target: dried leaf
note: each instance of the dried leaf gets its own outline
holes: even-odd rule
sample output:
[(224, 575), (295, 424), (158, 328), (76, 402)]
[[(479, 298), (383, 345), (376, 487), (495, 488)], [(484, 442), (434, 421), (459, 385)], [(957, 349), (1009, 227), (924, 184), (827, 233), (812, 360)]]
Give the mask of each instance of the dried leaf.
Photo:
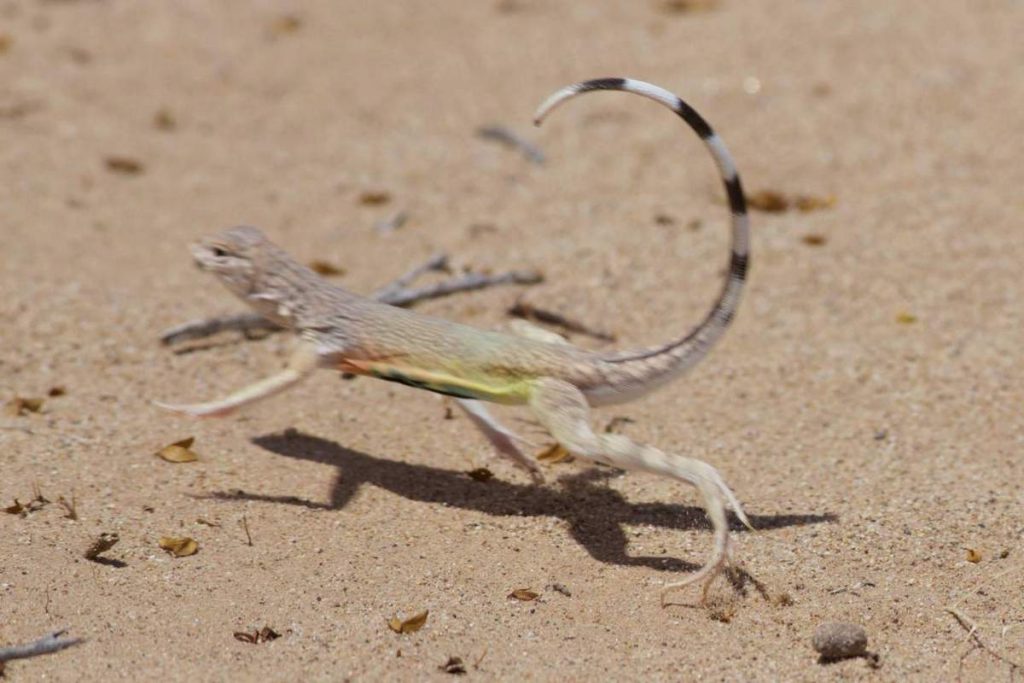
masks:
[(347, 272), (344, 268), (333, 264), (323, 259), (315, 259), (308, 264), (311, 269), (318, 274), (324, 276), (338, 276), (343, 275)]
[(16, 396), (8, 401), (4, 407), (4, 412), (9, 415), (14, 417), (21, 416), (31, 413), (38, 413), (42, 408), (44, 401), (42, 398), (29, 398)]
[(549, 464), (553, 464), (566, 461), (572, 456), (561, 444), (555, 443), (536, 454), (536, 459), (541, 462)]
[(983, 559), (981, 552), (977, 550), (972, 548), (968, 548), (966, 554), (966, 560), (971, 563), (977, 564)]
[(84, 557), (89, 560), (94, 561), (103, 553), (109, 550), (119, 542), (119, 535), (114, 532), (104, 532), (99, 535), (88, 547), (84, 553)]
[(480, 467), (467, 472), (467, 475), (473, 480), (481, 482), (485, 482), (494, 477), (494, 473), (485, 467)]
[(359, 195), (359, 203), (366, 206), (378, 206), (386, 204), (392, 199), (390, 193), (385, 190), (366, 190)]
[(189, 537), (161, 537), (158, 542), (160, 547), (176, 557), (185, 557), (193, 555), (198, 551), (198, 543), (193, 539)]
[(714, 9), (719, 5), (718, 0), (665, 0), (662, 4), (663, 11), (667, 13), (679, 14), (697, 12), (706, 12)]
[(455, 675), (461, 675), (467, 673), (467, 670), (463, 661), (460, 657), (454, 656), (450, 656), (445, 664), (439, 666), (439, 668), (442, 672)]
[(27, 508), (24, 506), (15, 498), (13, 504), (2, 509), (4, 512), (10, 514), (23, 515), (27, 513)]
[(280, 634), (275, 631), (268, 626), (265, 626), (251, 633), (245, 632), (234, 632), (233, 637), (237, 640), (252, 644), (260, 644), (274, 640), (280, 637)]
[(393, 632), (404, 634), (413, 633), (421, 629), (425, 624), (429, 614), (429, 610), (426, 610), (404, 620), (400, 619), (396, 616), (391, 618), (388, 622), (388, 626)]
[(177, 121), (172, 112), (166, 108), (161, 108), (153, 115), (153, 124), (157, 129), (165, 131), (171, 131), (177, 129)]
[(779, 192), (768, 190), (763, 190), (747, 196), (747, 202), (752, 209), (767, 212), (776, 213), (786, 211), (790, 206), (790, 200), (783, 194)]
[(220, 527), (220, 524), (206, 519), (201, 517), (196, 518), (196, 523), (199, 524), (211, 527)]
[(108, 170), (112, 172), (127, 175), (136, 175), (141, 174), (144, 170), (144, 166), (141, 161), (129, 157), (119, 156), (110, 156), (105, 159), (105, 165)]
[(515, 599), (521, 601), (526, 601), (526, 602), (535, 600), (540, 596), (535, 592), (526, 588), (520, 588), (512, 591), (507, 597), (510, 599)]
[(302, 21), (300, 17), (296, 15), (284, 15), (275, 19), (270, 26), (270, 34), (275, 37), (281, 36), (297, 32), (302, 27)]
[(164, 447), (154, 454), (166, 461), (174, 463), (183, 463), (198, 461), (198, 454), (191, 450), (191, 447), (194, 442), (194, 437), (188, 437)]
[(819, 196), (803, 195), (799, 195), (794, 199), (794, 204), (797, 209), (803, 212), (807, 212), (832, 208), (837, 204), (837, 199), (835, 195)]
[(900, 312), (896, 317), (896, 322), (903, 324), (911, 324), (916, 323), (918, 319), (915, 315), (905, 312)]
[(825, 236), (813, 233), (802, 236), (801, 241), (810, 246), (821, 246), (825, 244), (827, 240)]

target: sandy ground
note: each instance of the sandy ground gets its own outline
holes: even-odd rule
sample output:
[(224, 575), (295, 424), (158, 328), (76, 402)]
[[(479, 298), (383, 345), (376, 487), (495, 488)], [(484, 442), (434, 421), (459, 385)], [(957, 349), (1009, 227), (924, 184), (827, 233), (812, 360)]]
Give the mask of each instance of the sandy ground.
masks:
[[(1013, 0), (721, 2), (704, 12), (672, 11), (663, 3), (541, 2), (166, 2), (25, 0), (0, 2), (0, 396), (45, 397), (40, 413), (0, 416), (0, 499), (5, 507), (40, 493), (51, 502), (23, 515), (0, 513), (0, 644), (27, 641), (61, 626), (88, 640), (76, 649), (7, 666), (10, 680), (442, 680), (449, 655), (463, 658), (470, 678), (553, 680), (953, 680), (1010, 680), (1010, 660), (1024, 663), (1024, 378), (1021, 120), (1024, 4)], [(737, 533), (737, 557), (770, 595), (716, 583), (710, 610), (684, 591), (668, 609), (659, 605), (659, 585), (691, 573), (709, 551), (710, 533), (694, 492), (664, 479), (594, 470), (579, 462), (551, 465), (543, 488), (501, 463), (488, 483), (466, 477), (488, 450), (464, 418), (446, 419), (444, 398), (379, 381), (344, 382), (326, 371), (298, 389), (225, 421), (190, 421), (165, 414), (149, 402), (209, 399), (278, 368), (291, 343), (281, 335), (250, 343), (228, 334), (192, 353), (176, 354), (156, 342), (168, 325), (239, 307), (216, 282), (191, 267), (186, 245), (199, 236), (242, 221), (259, 225), (301, 259), (323, 258), (344, 268), (343, 285), (367, 292), (440, 249), (476, 269), (543, 268), (548, 281), (526, 292), (530, 300), (615, 331), (623, 345), (659, 341), (699, 320), (718, 288), (726, 251), (725, 213), (713, 166), (694, 137), (658, 106), (622, 94), (593, 95), (570, 105), (537, 132), (528, 125), (532, 110), (551, 90), (578, 79), (612, 75), (643, 77), (683, 95), (708, 117), (733, 149), (748, 189), (837, 198), (834, 208), (754, 214), (753, 273), (740, 315), (721, 346), (687, 378), (638, 403), (598, 412), (598, 426), (624, 415), (629, 436), (715, 463), (742, 500), (759, 531)], [(867, 629), (880, 669), (863, 659), (819, 665), (809, 637), (825, 621), (854, 621)], [(524, 288), (504, 288), (432, 302), (420, 309), (490, 328)], [(473, 132), (487, 123), (507, 125), (538, 143), (549, 157), (542, 167)], [(152, 456), (157, 448), (191, 434), (201, 461), (177, 466)], [(104, 565), (83, 559), (83, 551), (101, 531), (120, 534)], [(156, 546), (163, 536), (192, 536), (200, 552), (177, 560)], [(429, 608), (428, 623), (416, 634), (396, 635), (385, 622)], [(976, 622), (983, 652), (945, 609), (952, 604)], [(254, 646), (232, 636), (266, 626), (282, 637)], [(409, 221), (388, 235), (373, 226), (401, 209)], [(513, 425), (542, 440), (523, 414), (503, 414)], [(391, 194), (384, 206), (359, 202), (367, 190)], [(532, 603), (507, 598), (518, 587), (540, 593)], [(66, 519), (59, 497), (74, 498), (78, 520)]]

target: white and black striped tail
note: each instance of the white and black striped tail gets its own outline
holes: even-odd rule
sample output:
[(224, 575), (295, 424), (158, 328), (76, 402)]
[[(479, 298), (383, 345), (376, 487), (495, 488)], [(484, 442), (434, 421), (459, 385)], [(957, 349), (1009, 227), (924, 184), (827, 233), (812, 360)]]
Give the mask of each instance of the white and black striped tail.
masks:
[[(564, 101), (587, 92), (601, 90), (617, 90), (637, 94), (661, 103), (673, 111), (689, 125), (706, 144), (719, 169), (728, 199), (731, 215), (732, 244), (729, 271), (725, 284), (715, 304), (702, 322), (686, 335), (656, 347), (611, 353), (602, 357), (608, 363), (627, 363), (635, 361), (649, 367), (654, 376), (647, 377), (645, 381), (660, 385), (688, 369), (702, 359), (721, 336), (733, 318), (739, 302), (749, 264), (749, 223), (745, 198), (734, 162), (724, 143), (703, 117), (679, 97), (664, 89), (646, 82), (625, 78), (602, 78), (570, 85), (556, 92), (540, 105), (534, 117), (535, 124), (539, 125), (548, 113)], [(657, 360), (669, 362), (650, 362)]]

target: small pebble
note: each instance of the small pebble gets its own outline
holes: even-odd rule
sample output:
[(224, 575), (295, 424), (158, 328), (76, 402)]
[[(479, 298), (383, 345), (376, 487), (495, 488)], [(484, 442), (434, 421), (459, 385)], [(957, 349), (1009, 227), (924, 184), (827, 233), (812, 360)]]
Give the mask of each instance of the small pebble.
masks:
[(819, 626), (815, 631), (812, 638), (812, 646), (820, 654), (823, 659), (830, 660), (862, 656), (866, 655), (868, 639), (866, 632), (863, 627), (850, 623), (826, 623)]

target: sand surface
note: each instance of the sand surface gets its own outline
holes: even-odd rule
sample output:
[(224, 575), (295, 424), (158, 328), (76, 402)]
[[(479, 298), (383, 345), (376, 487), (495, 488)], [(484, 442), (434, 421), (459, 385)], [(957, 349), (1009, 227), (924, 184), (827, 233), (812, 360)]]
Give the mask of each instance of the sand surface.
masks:
[[(471, 679), (612, 680), (1009, 680), (1011, 665), (980, 649), (945, 608), (953, 604), (976, 623), (979, 640), (998, 655), (1024, 664), (1024, 311), (1022, 2), (722, 1), (705, 11), (673, 11), (660, 2), (177, 2), (24, 0), (0, 5), (0, 399), (44, 397), (40, 413), (0, 416), (0, 503), (47, 498), (25, 514), (0, 514), (0, 645), (26, 641), (63, 626), (88, 641), (62, 653), (7, 665), (10, 680), (443, 680), (446, 659), (461, 656)], [(640, 77), (680, 93), (707, 116), (734, 152), (748, 190), (836, 198), (831, 209), (753, 214), (753, 271), (740, 313), (720, 347), (689, 376), (640, 402), (595, 412), (597, 427), (621, 415), (629, 437), (713, 462), (742, 500), (759, 531), (736, 531), (737, 558), (769, 595), (716, 582), (709, 610), (685, 590), (663, 609), (658, 588), (693, 571), (710, 550), (709, 528), (693, 490), (667, 480), (568, 463), (549, 465), (544, 488), (502, 462), (488, 483), (464, 474), (486, 461), (487, 447), (464, 418), (445, 419), (446, 399), (392, 384), (320, 374), (300, 388), (225, 420), (191, 421), (162, 412), (150, 402), (209, 399), (280, 368), (292, 341), (280, 335), (252, 342), (227, 333), (191, 353), (175, 353), (156, 342), (160, 330), (188, 319), (240, 309), (225, 290), (190, 264), (189, 241), (233, 223), (257, 224), (303, 261), (322, 258), (345, 269), (339, 283), (368, 292), (439, 250), (476, 269), (542, 268), (546, 283), (450, 297), (419, 309), (484, 327), (506, 325), (505, 309), (519, 296), (616, 332), (620, 345), (659, 342), (699, 321), (718, 289), (726, 254), (725, 210), (714, 168), (696, 138), (657, 105), (621, 94), (596, 94), (571, 103), (537, 131), (529, 124), (533, 108), (554, 89), (585, 77)], [(863, 658), (821, 666), (809, 644), (817, 624), (846, 620), (864, 625), (881, 668)], [(489, 124), (503, 124), (537, 143), (548, 157), (544, 166), (474, 133)], [(169, 464), (152, 453), (194, 435), (197, 463)], [(102, 564), (84, 559), (84, 549), (103, 531), (121, 537)], [(165, 536), (192, 536), (199, 553), (174, 559), (156, 545)], [(396, 635), (387, 620), (430, 610), (420, 632)], [(520, 410), (502, 417), (542, 445), (544, 437)], [(254, 646), (232, 636), (266, 626), (282, 637)], [(383, 235), (374, 224), (407, 211), (405, 226)], [(540, 594), (529, 603), (506, 597), (520, 587)], [(60, 498), (74, 499), (78, 520), (67, 520)], [(388, 192), (384, 205), (361, 202), (366, 192)]]

